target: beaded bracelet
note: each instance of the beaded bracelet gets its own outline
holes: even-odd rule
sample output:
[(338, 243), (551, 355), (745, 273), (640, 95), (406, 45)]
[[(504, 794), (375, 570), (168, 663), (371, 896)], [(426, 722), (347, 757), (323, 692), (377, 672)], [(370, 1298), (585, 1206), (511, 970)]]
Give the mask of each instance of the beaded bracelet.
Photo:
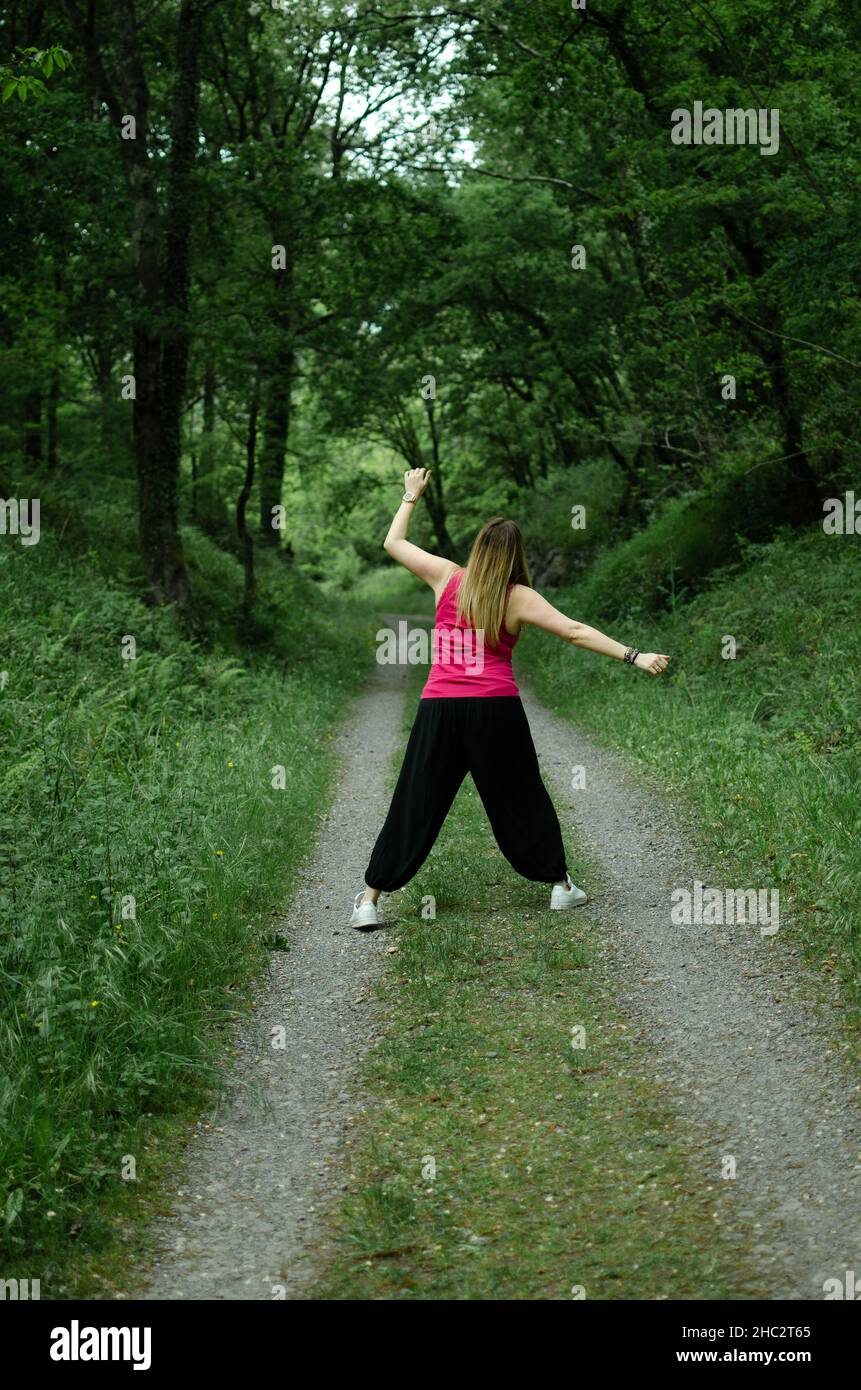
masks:
[(625, 652), (623, 660), (629, 664), (634, 665), (636, 660), (640, 653), (636, 647), (628, 647)]

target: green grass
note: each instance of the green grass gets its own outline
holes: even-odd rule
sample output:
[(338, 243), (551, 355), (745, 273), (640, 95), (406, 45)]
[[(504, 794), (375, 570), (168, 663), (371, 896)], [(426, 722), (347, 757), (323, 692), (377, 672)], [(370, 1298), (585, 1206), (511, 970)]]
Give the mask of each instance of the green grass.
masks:
[[(719, 1178), (704, 1177), (651, 1060), (613, 1001), (612, 989), (589, 944), (595, 927), (587, 907), (571, 914), (550, 914), (547, 888), (517, 879), (496, 848), (479, 799), (470, 781), (459, 795), (436, 848), (414, 882), (386, 902), (387, 930), (394, 950), (379, 991), (386, 1025), (382, 1042), (367, 1062), (364, 1083), (374, 1100), (355, 1127), (349, 1159), (349, 1191), (333, 1217), (337, 1249), (312, 1296), (339, 1299), (432, 1300), (571, 1299), (580, 1286), (588, 1299), (718, 1298), (761, 1294), (744, 1257), (744, 1241), (729, 1227)], [(585, 1028), (585, 1048), (572, 1048), (574, 1027)], [(423, 917), (429, 895), (435, 899), (436, 920)]]
[[(729, 883), (781, 890), (781, 929), (797, 939), (808, 959), (841, 985), (847, 1026), (856, 1031), (861, 1018), (861, 898), (856, 887), (861, 850), (861, 672), (857, 641), (861, 588), (861, 552), (858, 537), (830, 537), (818, 532), (747, 549), (743, 565), (716, 576), (704, 593), (659, 618), (619, 616), (597, 624), (618, 639), (672, 655), (672, 664), (660, 684), (587, 653), (577, 653), (540, 634), (529, 634), (517, 653), (539, 696), (555, 710), (583, 724), (602, 741), (629, 752), (686, 800), (702, 847), (725, 862)], [(555, 594), (553, 603), (583, 622), (595, 622), (595, 615), (583, 606), (585, 589)], [(722, 658), (725, 636), (737, 639), (736, 659)]]
[[(198, 607), (197, 638), (180, 635), (171, 614), (143, 606), (133, 564), (121, 547), (115, 561), (93, 516), (66, 510), (62, 496), (44, 503), (42, 539), (30, 549), (9, 543), (0, 550), (0, 668), (7, 674), (0, 695), (0, 731), (4, 753), (0, 785), (0, 1245), (4, 1277), (41, 1278), (42, 1297), (97, 1296), (100, 1277), (121, 1283), (126, 1243), (158, 1202), (158, 1181), (181, 1145), (186, 1123), (208, 1099), (231, 1020), (248, 1005), (247, 982), (264, 966), (271, 948), (271, 909), (282, 906), (327, 804), (334, 763), (332, 739), (371, 657), (356, 659), (357, 612), (320, 596), (277, 561), (263, 567), (261, 596), (249, 647), (238, 630), (241, 581), (238, 564), (191, 530), (185, 536)], [(133, 517), (116, 509), (108, 517), (113, 536), (133, 531)], [(286, 768), (286, 790), (273, 787), (273, 768)]]
[[(591, 484), (581, 490), (578, 473), (565, 474), (564, 487), (574, 486), (577, 495), (587, 506), (588, 527), (574, 541), (574, 550), (596, 546), (584, 571), (578, 578), (577, 593), (596, 626), (620, 613), (644, 615), (650, 621), (667, 607), (709, 585), (714, 574), (730, 563), (746, 563), (753, 545), (770, 542), (775, 533), (777, 517), (788, 523), (798, 519), (799, 500), (781, 459), (765, 464), (742, 454), (724, 460), (692, 490), (657, 505), (649, 520), (626, 538), (608, 546), (599, 539), (611, 533), (612, 501), (609, 515), (606, 501), (618, 493), (618, 471), (592, 468)], [(558, 498), (558, 484), (539, 505), (535, 517), (539, 536), (548, 534), (545, 511), (554, 492)], [(526, 532), (532, 544), (533, 497), (526, 498)], [(574, 561), (570, 542), (562, 550)]]
[(426, 613), (430, 618), (433, 614), (433, 596), (427, 585), (400, 566), (392, 564), (364, 573), (350, 591), (350, 598), (364, 605), (380, 610), (400, 611), (414, 613)]

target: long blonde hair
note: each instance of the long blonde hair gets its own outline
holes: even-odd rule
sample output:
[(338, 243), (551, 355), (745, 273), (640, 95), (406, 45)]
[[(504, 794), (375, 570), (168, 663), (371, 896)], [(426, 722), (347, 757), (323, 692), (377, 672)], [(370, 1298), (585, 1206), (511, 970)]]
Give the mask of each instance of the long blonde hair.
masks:
[(490, 647), (497, 645), (504, 620), (508, 584), (520, 583), (531, 587), (522, 534), (518, 525), (513, 521), (497, 517), (486, 522), (476, 537), (457, 594), (457, 619), (484, 633), (484, 640)]

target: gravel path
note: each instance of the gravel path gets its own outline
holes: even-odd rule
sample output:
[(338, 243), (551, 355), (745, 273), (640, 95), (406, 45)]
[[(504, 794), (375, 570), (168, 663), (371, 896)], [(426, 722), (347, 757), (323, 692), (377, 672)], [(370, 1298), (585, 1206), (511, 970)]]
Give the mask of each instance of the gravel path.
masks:
[[(388, 805), (388, 780), (392, 757), (400, 746), (407, 670), (393, 666), (377, 666), (349, 724), (337, 742), (343, 768), (333, 804), (320, 834), (314, 857), (283, 923), (291, 950), (273, 953), (271, 971), (260, 984), (254, 1017), (241, 1027), (220, 1111), (197, 1124), (170, 1212), (154, 1232), (160, 1251), (141, 1297), (158, 1300), (301, 1298), (325, 1244), (317, 1214), (340, 1190), (339, 1160), (350, 1119), (360, 1105), (353, 1088), (356, 1069), (376, 1033), (369, 990), (386, 948), (386, 932), (360, 933), (347, 926), (352, 897), (361, 885), (372, 844)], [(272, 1029), (284, 1032), (274, 1047)]]
[[(594, 940), (595, 969), (658, 1066), (696, 1140), (704, 1180), (715, 1188), (716, 1234), (743, 1227), (751, 1233), (759, 1285), (773, 1298), (822, 1299), (824, 1280), (861, 1268), (861, 1142), (856, 1087), (841, 1068), (833, 1028), (803, 1000), (803, 971), (783, 935), (763, 939), (756, 927), (675, 926), (670, 921), (670, 891), (702, 883), (732, 888), (699, 860), (660, 787), (523, 692), (543, 770), (565, 824), (574, 827), (601, 878), (592, 905), (581, 911), (600, 924)], [(382, 965), (386, 933), (355, 933), (345, 923), (347, 904), (361, 881), (373, 837), (387, 808), (389, 771), (400, 744), (407, 671), (378, 666), (339, 744), (343, 771), (313, 859), (283, 925), (292, 949), (273, 953), (271, 972), (261, 983), (255, 1015), (240, 1029), (220, 1111), (198, 1124), (169, 1214), (155, 1231), (160, 1250), (142, 1297), (153, 1299), (302, 1299), (326, 1250), (322, 1211), (341, 1189), (340, 1161), (349, 1122), (361, 1104), (354, 1087), (358, 1065), (377, 1035), (369, 988)], [(586, 768), (586, 790), (571, 791), (573, 766)], [(722, 1163), (729, 1154), (736, 1160), (736, 1178), (722, 1180)], [(274, 1028), (283, 1028), (282, 1047), (271, 1046)]]
[[(680, 1114), (694, 1123), (705, 1178), (714, 1184), (717, 1204), (752, 1233), (754, 1253), (768, 1298), (822, 1300), (824, 1280), (861, 1270), (861, 1128), (858, 1107), (859, 1087), (847, 1077), (827, 1014), (818, 1016), (803, 998), (803, 971), (784, 935), (762, 938), (758, 926), (673, 925), (670, 918), (671, 890), (693, 887), (694, 878), (723, 890), (743, 886), (720, 879), (719, 870), (697, 861), (677, 811), (673, 814), (659, 782), (632, 770), (622, 758), (599, 748), (577, 727), (557, 718), (526, 693), (525, 702), (544, 774), (566, 826), (573, 827), (603, 881), (601, 885), (580, 884), (596, 894), (594, 904), (579, 911), (596, 914), (602, 930), (594, 943), (616, 999), (632, 1018), (644, 1048), (657, 1055), (662, 1076), (678, 1097)], [(573, 766), (585, 767), (586, 789), (571, 791)], [(722, 1161), (727, 1154), (736, 1158), (736, 1178), (722, 1180)]]

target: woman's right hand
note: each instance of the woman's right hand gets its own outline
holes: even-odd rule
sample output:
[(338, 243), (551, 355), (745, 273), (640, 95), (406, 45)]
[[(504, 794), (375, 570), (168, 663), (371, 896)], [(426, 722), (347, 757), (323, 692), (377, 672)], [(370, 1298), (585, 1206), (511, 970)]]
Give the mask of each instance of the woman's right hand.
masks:
[(665, 654), (641, 653), (636, 658), (634, 664), (637, 668), (645, 671), (654, 676), (660, 675), (666, 668), (671, 657)]

